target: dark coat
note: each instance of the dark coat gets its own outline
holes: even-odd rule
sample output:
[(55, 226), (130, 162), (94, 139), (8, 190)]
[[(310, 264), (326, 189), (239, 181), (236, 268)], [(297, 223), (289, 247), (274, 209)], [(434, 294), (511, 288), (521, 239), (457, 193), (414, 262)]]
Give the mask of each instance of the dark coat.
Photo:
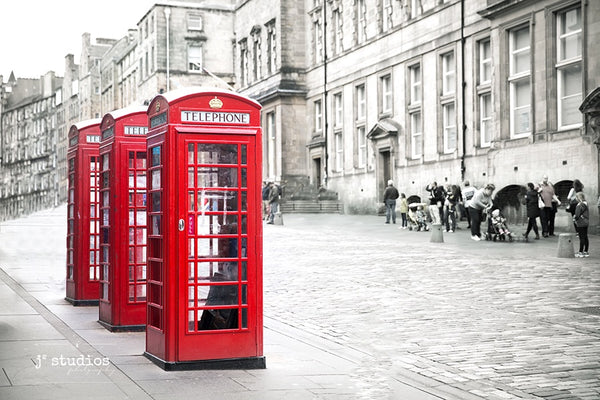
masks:
[(576, 226), (578, 228), (589, 227), (589, 210), (586, 202), (579, 202), (576, 207), (576, 210), (573, 218)]
[(389, 186), (385, 189), (384, 194), (383, 202), (384, 200), (384, 202), (389, 199), (394, 200), (398, 199), (399, 195), (399, 193), (397, 189), (393, 186)]
[(536, 218), (540, 216), (540, 211), (538, 203), (538, 197), (539, 195), (537, 191), (533, 190), (529, 190), (526, 194), (525, 198), (526, 202), (527, 218)]

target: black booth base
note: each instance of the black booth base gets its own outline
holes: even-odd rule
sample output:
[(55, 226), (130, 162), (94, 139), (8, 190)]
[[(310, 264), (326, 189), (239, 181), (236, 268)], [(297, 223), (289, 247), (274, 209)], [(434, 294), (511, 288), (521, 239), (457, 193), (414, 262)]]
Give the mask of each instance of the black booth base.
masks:
[(98, 323), (108, 330), (112, 332), (142, 332), (146, 330), (146, 325), (113, 325), (101, 320), (98, 320)]
[(144, 356), (164, 370), (169, 371), (200, 370), (209, 370), (260, 369), (266, 369), (266, 360), (265, 356), (255, 357), (238, 358), (228, 359), (202, 360), (177, 362), (169, 362), (162, 360), (151, 354), (144, 352)]
[(81, 300), (73, 299), (65, 296), (65, 300), (72, 304), (74, 306), (98, 306), (99, 304), (99, 300), (92, 299), (88, 300)]

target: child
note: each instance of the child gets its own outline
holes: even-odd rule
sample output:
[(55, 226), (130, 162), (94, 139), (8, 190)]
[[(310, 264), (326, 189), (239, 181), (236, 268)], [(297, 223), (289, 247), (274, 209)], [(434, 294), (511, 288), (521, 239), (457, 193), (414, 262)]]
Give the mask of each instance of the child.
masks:
[(510, 236), (511, 234), (506, 225), (506, 218), (504, 218), (501, 214), (499, 209), (495, 209), (492, 213), (491, 217), (491, 221), (494, 226), (499, 234), (502, 235), (506, 235)]
[(422, 205), (419, 205), (417, 209), (416, 216), (417, 217), (418, 231), (422, 231), (420, 230), (426, 231), (428, 230), (427, 221), (426, 223), (427, 219), (424, 209)]
[(401, 193), (400, 198), (399, 207), (399, 211), (401, 215), (402, 223), (400, 229), (407, 229), (407, 222), (408, 204), (406, 196), (404, 193)]
[(579, 252), (574, 255), (577, 257), (589, 257), (589, 252), (588, 254), (589, 246), (588, 232), (589, 218), (589, 211), (587, 203), (585, 199), (583, 192), (579, 192), (575, 195), (578, 202), (575, 209), (575, 213), (573, 217), (573, 221), (575, 225), (578, 235), (580, 243)]

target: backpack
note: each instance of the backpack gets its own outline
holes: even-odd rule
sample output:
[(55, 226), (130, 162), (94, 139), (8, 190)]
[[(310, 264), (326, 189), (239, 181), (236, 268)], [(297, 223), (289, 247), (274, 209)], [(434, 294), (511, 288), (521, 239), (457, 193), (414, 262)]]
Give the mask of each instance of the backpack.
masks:
[(573, 217), (574, 224), (579, 228), (580, 227), (585, 227), (589, 226), (589, 221), (587, 217), (584, 214), (587, 209), (587, 205), (584, 203), (580, 203), (581, 205), (581, 213), (578, 218)]

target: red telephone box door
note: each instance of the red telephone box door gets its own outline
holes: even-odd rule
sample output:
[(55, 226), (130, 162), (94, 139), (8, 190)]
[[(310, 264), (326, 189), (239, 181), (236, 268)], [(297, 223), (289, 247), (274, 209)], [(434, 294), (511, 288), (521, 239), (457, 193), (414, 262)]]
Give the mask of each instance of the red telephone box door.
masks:
[(255, 166), (257, 154), (254, 135), (241, 135), (183, 134), (178, 134), (178, 186), (183, 193), (178, 193), (178, 252), (179, 290), (186, 296), (180, 296), (179, 313), (178, 361), (197, 360), (206, 360), (262, 356), (262, 338), (258, 339), (257, 314), (263, 311), (257, 307), (257, 260), (260, 256), (262, 244), (257, 243), (256, 224), (260, 224), (259, 212), (248, 214), (248, 210), (259, 210), (257, 190), (260, 186), (259, 172)]

